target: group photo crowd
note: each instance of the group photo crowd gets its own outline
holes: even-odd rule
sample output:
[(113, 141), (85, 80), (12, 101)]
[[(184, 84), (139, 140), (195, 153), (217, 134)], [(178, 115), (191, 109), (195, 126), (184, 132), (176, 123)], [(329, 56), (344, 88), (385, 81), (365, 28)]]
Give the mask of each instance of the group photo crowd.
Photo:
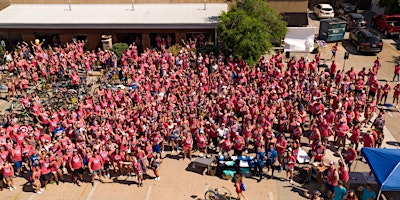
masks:
[[(149, 181), (162, 181), (162, 163), (167, 152), (184, 160), (197, 157), (253, 155), (255, 164), (254, 173), (258, 180), (275, 178), (276, 173), (284, 173), (285, 181), (293, 182), (299, 150), (303, 147), (309, 147), (308, 155), (312, 161), (329, 166), (324, 176), (325, 192), (314, 191), (310, 197), (317, 200), (319, 195), (336, 199), (342, 187), (348, 189), (349, 173), (352, 165), (358, 158), (362, 147), (380, 148), (384, 139), (385, 112), (377, 107), (389, 104), (397, 108), (400, 91), (400, 81), (392, 88), (388, 82), (400, 77), (400, 66), (395, 66), (395, 77), (385, 83), (376, 79), (382, 64), (379, 57), (369, 66), (365, 66), (361, 71), (340, 69), (332, 57), (328, 68), (321, 67), (321, 56), (319, 52), (310, 59), (303, 57), (286, 57), (280, 52), (261, 57), (254, 66), (249, 66), (242, 58), (218, 52), (199, 53), (196, 49), (196, 42), (183, 42), (180, 50), (175, 56), (163, 46), (139, 52), (134, 42), (121, 56), (110, 50), (85, 50), (85, 41), (76, 41), (53, 47), (43, 47), (43, 43), (21, 42), (13, 52), (5, 52), (1, 80), (5, 86), (1, 96), (15, 107), (1, 112), (0, 145), (0, 190), (19, 190), (14, 183), (15, 177), (24, 177), (38, 195), (46, 191), (48, 184), (74, 184), (78, 186), (85, 182), (95, 184), (97, 180), (102, 183), (120, 177), (136, 177), (137, 188)], [(341, 154), (340, 159), (324, 162), (325, 151), (332, 148)], [(235, 184), (237, 196), (247, 199), (240, 184)], [(368, 188), (359, 188), (367, 198), (376, 198)], [(340, 199), (355, 199), (345, 192)], [(388, 95), (394, 98), (392, 103), (387, 101)]]

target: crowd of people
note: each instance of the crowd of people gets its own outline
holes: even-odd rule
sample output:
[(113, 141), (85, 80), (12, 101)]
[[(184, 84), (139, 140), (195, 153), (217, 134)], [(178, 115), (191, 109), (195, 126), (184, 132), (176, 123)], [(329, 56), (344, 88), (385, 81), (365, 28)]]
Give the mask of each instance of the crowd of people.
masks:
[[(16, 189), (12, 178), (27, 173), (36, 193), (41, 193), (49, 182), (69, 181), (79, 186), (85, 173), (89, 174), (91, 184), (96, 179), (103, 183), (104, 178), (136, 175), (138, 188), (143, 186), (143, 180), (148, 179), (152, 169), (156, 181), (160, 180), (160, 167), (163, 155), (167, 149), (185, 159), (192, 159), (192, 150), (197, 150), (203, 155), (211, 154), (240, 155), (255, 152), (257, 161), (260, 182), (264, 177), (264, 164), (268, 169), (268, 177), (273, 177), (276, 163), (279, 171), (286, 170), (286, 179), (292, 183), (294, 167), (303, 136), (308, 138), (309, 154), (314, 161), (323, 162), (327, 146), (332, 143), (345, 154), (339, 163), (340, 168), (335, 169), (335, 163), (331, 162), (326, 177), (328, 195), (333, 195), (340, 180), (346, 185), (351, 164), (356, 160), (360, 143), (365, 147), (380, 147), (384, 137), (385, 114), (380, 110), (376, 119), (372, 118), (379, 103), (386, 103), (386, 99), (392, 89), (388, 83), (381, 85), (376, 78), (382, 63), (379, 58), (367, 69), (357, 72), (352, 68), (345, 72), (339, 70), (335, 62), (326, 70), (319, 70), (321, 55), (317, 53), (311, 62), (293, 57), (286, 62), (281, 53), (260, 59), (255, 67), (248, 66), (244, 60), (220, 53), (200, 54), (187, 43), (177, 55), (173, 55), (164, 48), (139, 52), (133, 43), (118, 61), (112, 52), (100, 50), (83, 52), (84, 42), (79, 41), (53, 48), (42, 48), (41, 44), (19, 44), (14, 52), (5, 52), (5, 66), (9, 73), (7, 77), (8, 99), (21, 98), (21, 104), (30, 111), (33, 121), (18, 121), (15, 113), (3, 113), (3, 127), (0, 131), (0, 149), (1, 177), (9, 190)], [(56, 82), (59, 77), (69, 77), (71, 85), (80, 84), (90, 70), (94, 69), (97, 62), (103, 67), (118, 70), (122, 81), (130, 78), (126, 89), (108, 87), (104, 86), (94, 93), (85, 95), (75, 108), (71, 109), (44, 104), (37, 95), (26, 92), (30, 85), (36, 85), (39, 79), (46, 78), (50, 84)], [(400, 83), (393, 88), (394, 98), (398, 100)], [(373, 127), (366, 134), (360, 133), (363, 126)], [(346, 145), (349, 140), (352, 145)]]

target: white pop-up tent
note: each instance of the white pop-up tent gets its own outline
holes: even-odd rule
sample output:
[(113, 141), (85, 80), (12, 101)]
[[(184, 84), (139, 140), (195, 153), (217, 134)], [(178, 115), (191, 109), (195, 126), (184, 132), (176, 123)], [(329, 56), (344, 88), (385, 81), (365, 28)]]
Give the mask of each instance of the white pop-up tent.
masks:
[(285, 45), (284, 47), (284, 51), (293, 52), (312, 52), (314, 49), (314, 40), (316, 28), (314, 27), (288, 27), (288, 30), (286, 36), (284, 40)]

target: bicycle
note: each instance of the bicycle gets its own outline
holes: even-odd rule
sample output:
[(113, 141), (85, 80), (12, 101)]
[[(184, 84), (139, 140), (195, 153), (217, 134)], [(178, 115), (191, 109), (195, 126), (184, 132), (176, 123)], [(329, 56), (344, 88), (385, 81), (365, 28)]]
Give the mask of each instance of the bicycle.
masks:
[[(204, 193), (205, 199), (206, 200), (231, 200), (231, 196), (232, 194), (229, 189), (225, 188), (227, 187), (222, 186), (222, 188), (226, 191), (222, 194), (220, 193), (219, 188), (211, 189), (206, 189), (205, 194)], [(208, 184), (206, 184), (206, 188), (208, 187)]]

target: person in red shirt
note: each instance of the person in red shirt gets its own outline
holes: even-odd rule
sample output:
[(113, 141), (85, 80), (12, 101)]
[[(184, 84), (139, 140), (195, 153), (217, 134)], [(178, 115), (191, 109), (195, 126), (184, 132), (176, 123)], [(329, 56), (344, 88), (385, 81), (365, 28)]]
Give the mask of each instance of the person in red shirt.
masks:
[(133, 157), (133, 163), (132, 161), (134, 171), (136, 175), (138, 182), (137, 181), (138, 185), (137, 186), (139, 187), (143, 187), (143, 171), (142, 166), (139, 161), (138, 161), (136, 157)]
[(77, 150), (75, 149), (74, 148), (72, 156), (69, 159), (69, 166), (71, 167), (72, 175), (72, 182), (77, 185), (80, 186), (78, 179), (82, 181), (83, 179), (83, 175), (84, 171), (83, 166), (84, 166), (82, 157), (79, 155)]
[(344, 154), (344, 160), (347, 165), (349, 172), (350, 170), (350, 168), (353, 162), (356, 160), (357, 156), (357, 152), (353, 147), (354, 145), (352, 144), (351, 143)]
[(51, 167), (51, 162), (48, 154), (44, 154), (44, 158), (39, 161), (40, 162), (41, 174), (41, 180), (43, 184), (42, 186), (44, 186), (47, 190), (47, 185), (52, 178)]
[(396, 77), (397, 77), (397, 80), (399, 83), (400, 79), (400, 64), (397, 64), (394, 69), (394, 76), (392, 81), (394, 82)]
[[(293, 182), (293, 178), (294, 166), (296, 162), (296, 158), (293, 155), (291, 151), (287, 151), (286, 157), (283, 159), (285, 166), (286, 176), (286, 180), (289, 180), (292, 185)], [(289, 178), (288, 179), (288, 174), (291, 177)]]
[(364, 134), (363, 139), (363, 147), (374, 147), (375, 143), (375, 139), (373, 137), (372, 132), (373, 131), (369, 130), (368, 129), (367, 134)]
[(390, 86), (388, 81), (385, 82), (387, 83), (383, 86), (382, 91), (383, 89), (383, 93), (380, 99), (379, 100), (380, 103), (378, 104), (382, 104), (382, 99), (383, 101), (384, 99), (383, 104), (386, 104), (388, 94), (391, 89), (391, 86)]
[(184, 155), (183, 159), (184, 161), (187, 156), (187, 154), (189, 154), (189, 158), (191, 161), (192, 157), (192, 153), (193, 141), (191, 133), (189, 133), (186, 135), (188, 136), (183, 139), (183, 145)]
[(99, 178), (99, 180), (102, 184), (103, 182), (102, 177), (102, 173), (101, 173), (104, 168), (103, 164), (103, 160), (101, 156), (100, 157), (99, 152), (96, 148), (93, 153), (95, 154), (89, 159), (88, 165), (89, 171), (91, 175), (91, 181), (92, 187), (94, 184), (94, 179), (97, 174)]
[(3, 175), (4, 179), (6, 183), (9, 188), (10, 192), (11, 191), (14, 189), (16, 189), (16, 185), (15, 187), (13, 178), (14, 174), (14, 170), (12, 165), (7, 160), (3, 160), (0, 166), (0, 171)]
[(15, 166), (16, 171), (16, 175), (19, 176), (21, 175), (22, 165), (22, 150), (21, 146), (16, 143), (13, 143), (13, 147), (11, 151), (11, 158)]
[(32, 172), (31, 179), (33, 183), (34, 187), (35, 185), (35, 190), (34, 192), (38, 194), (40, 194), (45, 190), (41, 189), (41, 184), (40, 180), (41, 174), (40, 165), (35, 165)]
[(204, 133), (204, 130), (200, 130), (199, 134), (197, 136), (197, 144), (199, 148), (199, 152), (202, 153), (207, 154), (207, 139)]
[(337, 70), (337, 65), (333, 59), (332, 61), (332, 65), (331, 63), (330, 72), (331, 78), (332, 80), (335, 76), (335, 74)]
[(245, 144), (245, 142), (244, 138), (240, 135), (239, 134), (237, 131), (234, 135), (234, 147), (233, 145), (234, 151), (234, 155), (241, 156), (243, 151), (243, 148)]
[(327, 169), (326, 176), (326, 187), (328, 191), (328, 196), (329, 200), (331, 198), (333, 193), (334, 193), (334, 187), (338, 185), (339, 177), (339, 175), (336, 169), (335, 168), (334, 164), (336, 164), (332, 161), (331, 161), (329, 166), (331, 166)]
[(348, 131), (349, 133), (349, 128), (347, 124), (346, 124), (342, 121), (340, 121), (339, 124), (336, 125), (335, 128), (336, 133), (338, 137), (338, 147), (340, 148), (342, 145), (343, 147), (345, 146), (345, 142), (347, 135)]
[(285, 150), (286, 152), (287, 142), (283, 133), (281, 133), (278, 138), (275, 147), (276, 145), (276, 148), (278, 156), (278, 160), (280, 164), (280, 171), (281, 171), (283, 167), (281, 166), (285, 166), (284, 165), (283, 161)]
[(394, 88), (393, 99), (393, 106), (395, 106), (395, 108), (398, 108), (399, 99), (400, 91), (400, 82), (398, 82)]

